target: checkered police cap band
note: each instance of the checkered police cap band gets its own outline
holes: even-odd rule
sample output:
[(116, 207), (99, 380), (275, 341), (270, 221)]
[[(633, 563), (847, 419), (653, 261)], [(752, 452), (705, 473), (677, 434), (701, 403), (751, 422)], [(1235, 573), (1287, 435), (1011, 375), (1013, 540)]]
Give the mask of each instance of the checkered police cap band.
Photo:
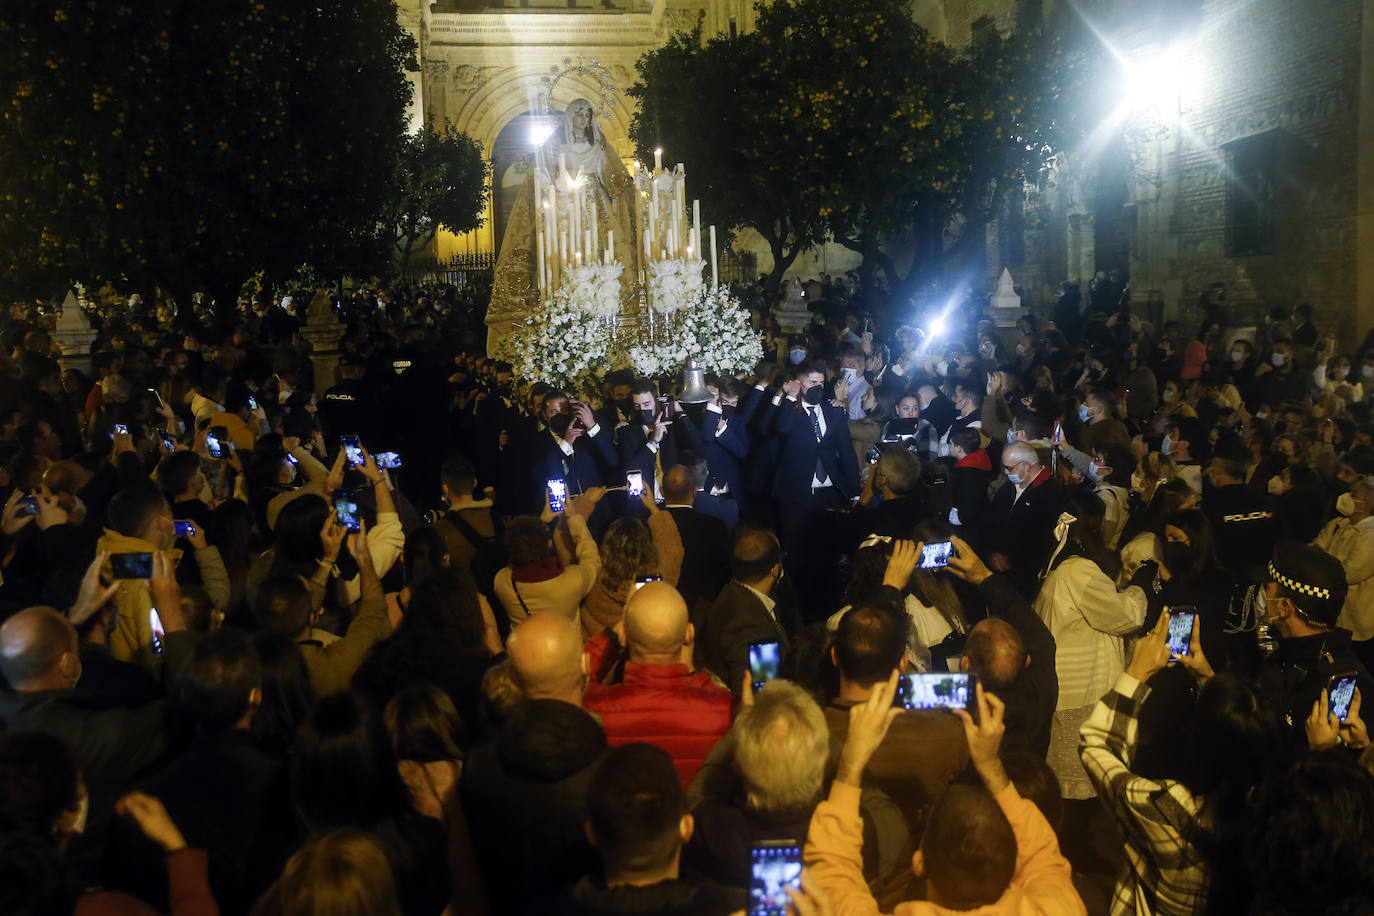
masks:
[(1268, 564), (1268, 571), (1273, 580), (1294, 593), (1316, 597), (1325, 600), (1330, 600), (1332, 596), (1330, 589), (1305, 584), (1290, 578), (1279, 572), (1272, 561)]

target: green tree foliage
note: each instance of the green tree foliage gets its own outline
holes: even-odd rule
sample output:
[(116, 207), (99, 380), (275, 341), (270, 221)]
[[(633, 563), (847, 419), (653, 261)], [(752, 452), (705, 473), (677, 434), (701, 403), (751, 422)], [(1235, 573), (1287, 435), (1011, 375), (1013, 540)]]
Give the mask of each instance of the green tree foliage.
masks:
[(440, 225), (457, 234), (480, 228), (489, 193), (490, 164), (480, 143), (446, 123), (442, 130), (427, 125), (404, 142), (398, 158), (393, 193), (384, 212), (384, 224), (389, 235), (395, 238), (395, 254), (402, 261), (417, 247), (431, 242)]
[[(988, 20), (978, 23), (971, 46), (957, 50), (935, 40), (912, 20), (904, 0), (774, 0), (760, 10), (756, 31), (733, 39), (684, 36), (640, 60), (640, 82), (631, 92), (642, 104), (633, 132), (642, 155), (660, 141), (674, 157), (692, 163), (693, 196), (708, 182), (702, 202), (734, 226), (753, 226), (769, 241), (777, 261), (781, 236), (791, 257), (827, 236), (862, 254), (865, 286), (880, 269), (893, 287), (929, 285), (971, 260), (996, 205), (1040, 172), (1075, 133), (1073, 92), (1085, 72), (1081, 59), (1064, 51), (1063, 22), (1046, 29), (1034, 2), (1026, 3), (1014, 29), (1003, 35)], [(897, 249), (915, 252), (903, 271), (888, 252)]]
[(390, 189), (411, 89), (403, 71), (413, 65), (414, 43), (398, 23), (390, 0), (225, 0), (211, 4), (179, 0), (51, 0), (13, 4), (0, 19), (0, 269), (0, 282), (24, 291), (71, 279), (120, 279), (185, 291), (198, 282), (221, 289), (258, 268), (277, 274), (305, 261), (330, 271), (379, 263), (387, 249), (378, 236), (378, 218)]
[(662, 48), (645, 54), (638, 63), (639, 81), (627, 92), (640, 106), (630, 129), (641, 162), (653, 162), (653, 149), (663, 147), (668, 168), (679, 161), (688, 164), (690, 196), (701, 200), (703, 213), (727, 232), (747, 227), (756, 230), (768, 243), (775, 263), (771, 279), (775, 284), (800, 253), (824, 240), (825, 220), (807, 194), (806, 176), (795, 169), (796, 129), (772, 133), (770, 109), (776, 106), (776, 77), (760, 70), (765, 48), (755, 34), (721, 37), (702, 44), (699, 30), (677, 35)]

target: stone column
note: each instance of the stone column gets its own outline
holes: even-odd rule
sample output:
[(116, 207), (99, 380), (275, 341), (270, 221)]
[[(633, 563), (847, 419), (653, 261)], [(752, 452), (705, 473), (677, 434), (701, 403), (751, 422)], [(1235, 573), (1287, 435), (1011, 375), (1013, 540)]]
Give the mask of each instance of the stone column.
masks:
[(73, 291), (69, 290), (63, 302), (53, 337), (62, 352), (60, 363), (64, 370), (72, 369), (80, 371), (89, 378), (93, 372), (93, 364), (90, 349), (97, 335)]
[(312, 349), (310, 355), (314, 370), (314, 391), (319, 398), (336, 383), (336, 372), (340, 357), (339, 342), (346, 328), (338, 319), (329, 290), (317, 289), (310, 304), (307, 315), (307, 322), (301, 330), (302, 335), (310, 342)]

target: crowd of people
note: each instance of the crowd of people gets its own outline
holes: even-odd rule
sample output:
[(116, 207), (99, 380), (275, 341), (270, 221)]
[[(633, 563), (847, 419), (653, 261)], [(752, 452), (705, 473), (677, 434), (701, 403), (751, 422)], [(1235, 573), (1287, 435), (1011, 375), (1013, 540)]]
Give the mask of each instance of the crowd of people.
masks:
[(346, 914), (1359, 913), (1374, 911), (1374, 753), (1362, 714), (1374, 649), (1374, 341), (1351, 351), (1300, 305), (1245, 328), (1217, 302), (1196, 331), (1078, 298), (1000, 329), (973, 307), (944, 315), (939, 334), (856, 305), (831, 280), (809, 284), (812, 325), (790, 336), (757, 307), (766, 358), (750, 372), (693, 385), (618, 370), (575, 392), (520, 377), (480, 349), (480, 290), (437, 285), (351, 291), (333, 304), (344, 330), (335, 384), (319, 391), (303, 324), (308, 293), (245, 293), (235, 308), (136, 300), (92, 312), (98, 333), (85, 374), (54, 345), (51, 314), (17, 303), (0, 323), (0, 905), (4, 913)]

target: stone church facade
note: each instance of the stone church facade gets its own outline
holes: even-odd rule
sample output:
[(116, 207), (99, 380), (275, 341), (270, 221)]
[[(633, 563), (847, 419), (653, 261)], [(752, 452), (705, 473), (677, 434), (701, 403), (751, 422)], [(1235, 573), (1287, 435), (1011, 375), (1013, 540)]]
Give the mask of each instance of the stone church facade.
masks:
[[(1361, 335), (1374, 324), (1374, 0), (1045, 0), (1052, 11), (1087, 18), (1122, 61), (1123, 84), (1102, 88), (1121, 97), (1114, 114), (1081, 149), (1069, 151), (1054, 173), (1030, 184), (1016, 207), (987, 230), (986, 289), (1007, 266), (1030, 307), (1049, 308), (1061, 280), (1088, 282), (1095, 273), (1115, 270), (1130, 283), (1134, 303), (1154, 319), (1179, 318), (1192, 325), (1199, 296), (1213, 283), (1226, 284), (1228, 298), (1244, 313), (1305, 300), (1317, 306), (1321, 325)], [(637, 57), (700, 21), (706, 35), (752, 28), (755, 13), (749, 0), (398, 0), (398, 16), (421, 46), (414, 120), (448, 121), (481, 141), (496, 165), (491, 219), (475, 234), (441, 237), (439, 255), (494, 252), (521, 177), (520, 159), (529, 151), (542, 78), (557, 79), (552, 104), (559, 108), (578, 95), (599, 103), (608, 84), (622, 91), (602, 129), (621, 156), (630, 155), (630, 111), (623, 91), (634, 82)], [(979, 18), (988, 15), (998, 27), (1010, 27), (1017, 0), (911, 0), (912, 15), (936, 37), (956, 46), (968, 42)], [(793, 271), (841, 270), (850, 265), (830, 253), (799, 261)], [(1148, 84), (1143, 98), (1126, 75)]]

